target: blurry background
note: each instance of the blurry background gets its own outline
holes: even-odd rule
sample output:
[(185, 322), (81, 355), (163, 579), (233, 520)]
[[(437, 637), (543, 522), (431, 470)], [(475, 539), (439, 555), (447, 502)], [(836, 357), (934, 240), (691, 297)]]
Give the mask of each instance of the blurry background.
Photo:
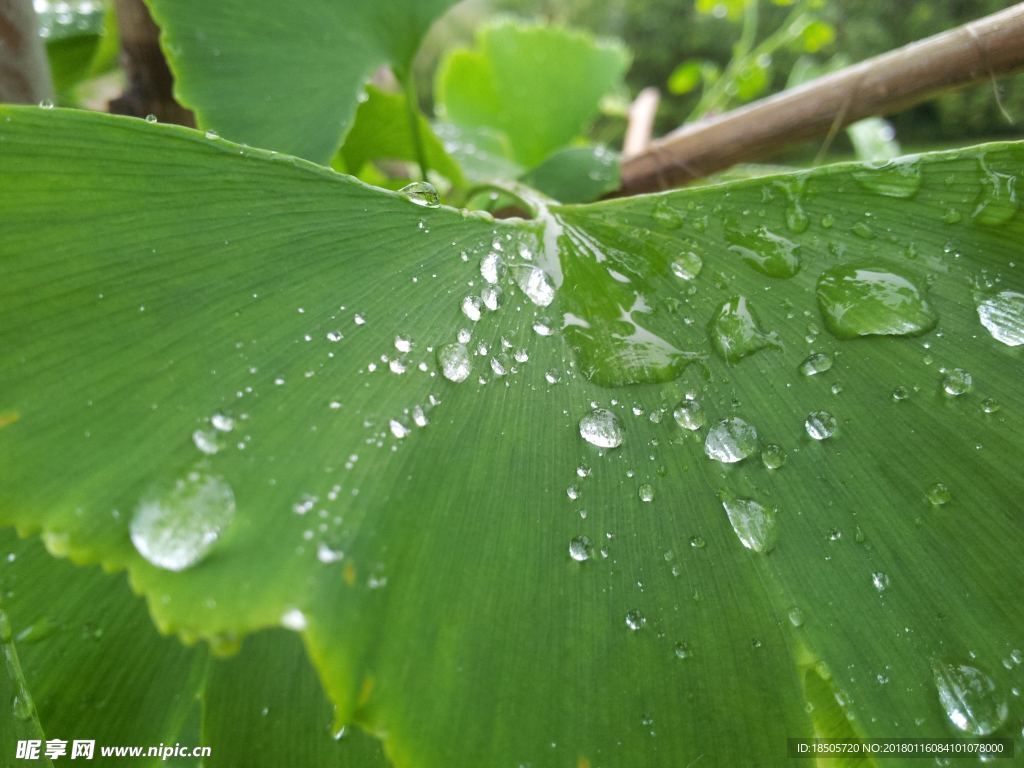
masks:
[[(661, 135), (687, 120), (732, 108), (843, 64), (852, 63), (1013, 5), (999, 0), (463, 0), (432, 29), (416, 62), (418, 89), (425, 113), (432, 114), (433, 78), (445, 51), (472, 45), (474, 29), (496, 16), (505, 15), (578, 27), (625, 43), (634, 57), (623, 90), (606, 98), (592, 137), (616, 147), (621, 144), (628, 104), (643, 87), (654, 86), (661, 94), (654, 135)], [(47, 44), (58, 104), (105, 109), (110, 100), (125, 99), (125, 57), (120, 56), (114, 0), (35, 0), (41, 35)], [(891, 127), (903, 148), (915, 151), (1021, 135), (1019, 120), (1024, 119), (1024, 74), (953, 93), (890, 118)], [(830, 156), (852, 156), (850, 138), (843, 133), (830, 148)], [(783, 160), (801, 160), (818, 152), (816, 145), (789, 152)], [(141, 0), (116, 0), (121, 10), (141, 4)]]

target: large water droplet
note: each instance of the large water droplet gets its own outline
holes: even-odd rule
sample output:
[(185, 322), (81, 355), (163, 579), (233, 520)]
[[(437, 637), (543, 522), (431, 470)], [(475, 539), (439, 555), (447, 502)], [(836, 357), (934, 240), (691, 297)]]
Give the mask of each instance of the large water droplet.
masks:
[(571, 558), (579, 563), (587, 560), (592, 556), (592, 547), (590, 539), (585, 536), (577, 536), (570, 540), (569, 545), (569, 553)]
[(703, 265), (702, 257), (693, 251), (685, 251), (672, 261), (670, 265), (672, 273), (677, 277), (683, 280), (690, 281), (695, 279), (701, 272)]
[(799, 271), (801, 264), (799, 256), (800, 245), (761, 226), (749, 231), (743, 231), (733, 226), (727, 225), (725, 231), (726, 238), (731, 244), (728, 250), (739, 255), (743, 261), (765, 275), (777, 278), (788, 278), (793, 276)]
[(942, 383), (942, 388), (946, 395), (953, 397), (958, 397), (970, 393), (973, 389), (973, 376), (967, 371), (960, 368), (955, 368), (945, 373)]
[(995, 295), (984, 299), (976, 306), (980, 321), (993, 338), (1009, 346), (1015, 347), (1024, 344), (1024, 294), (1012, 291), (1003, 291)]
[(835, 417), (827, 411), (820, 410), (809, 413), (805, 421), (805, 428), (808, 435), (814, 439), (820, 441), (830, 438), (835, 434), (837, 427), (837, 421)]
[(744, 460), (758, 449), (758, 438), (756, 429), (750, 424), (737, 417), (731, 417), (721, 421), (709, 430), (705, 442), (705, 453), (709, 458), (724, 463), (734, 463)]
[(800, 364), (799, 369), (802, 375), (810, 377), (825, 372), (831, 369), (833, 362), (832, 358), (828, 355), (824, 353), (814, 353), (810, 355)]
[(603, 409), (596, 409), (579, 420), (579, 431), (582, 438), (587, 442), (600, 448), (614, 448), (620, 446), (623, 440), (623, 430), (617, 417), (613, 412)]
[(921, 169), (916, 157), (909, 156), (873, 165), (866, 165), (864, 169), (853, 172), (853, 176), (865, 189), (884, 196), (899, 198), (909, 198), (915, 196), (921, 185)]
[(500, 254), (492, 251), (481, 260), (480, 267), (480, 271), (481, 275), (486, 282), (493, 285), (497, 283), (504, 274), (505, 268)]
[(437, 354), (438, 363), (441, 367), (444, 377), (450, 381), (457, 383), (465, 381), (469, 376), (472, 368), (469, 351), (464, 344), (456, 343), (449, 343), (439, 348)]
[(136, 509), (130, 527), (131, 540), (140, 554), (153, 565), (172, 571), (180, 571), (194, 565), (204, 558), (213, 547), (222, 532), (232, 521), (235, 513), (235, 501), (231, 487), (220, 477), (196, 471), (176, 483), (169, 492), (152, 495), (143, 499)]
[(1008, 715), (1008, 709), (1004, 699), (999, 695), (992, 679), (977, 668), (962, 664), (935, 663), (933, 667), (934, 679), (939, 699), (950, 721), (960, 730), (975, 736), (985, 736), (997, 730), (1005, 721)]
[(872, 335), (916, 335), (926, 332), (936, 325), (938, 318), (923, 292), (907, 277), (878, 267), (853, 264), (846, 264), (826, 270), (817, 281), (817, 298), (826, 327), (836, 337), (846, 339)]
[(767, 507), (752, 499), (736, 499), (723, 494), (722, 503), (732, 528), (745, 548), (761, 553), (768, 553), (774, 546), (777, 538), (776, 511)]
[(1015, 216), (1019, 208), (1016, 186), (1018, 176), (993, 171), (989, 169), (985, 161), (979, 158), (979, 164), (981, 172), (981, 188), (974, 208), (971, 215), (975, 223), (987, 226), (996, 226), (1004, 223)]
[(715, 350), (728, 362), (735, 363), (747, 356), (766, 347), (779, 345), (774, 335), (766, 333), (762, 330), (746, 298), (742, 296), (737, 296), (723, 303), (718, 309), (712, 319), (709, 327), (710, 337)]
[(692, 399), (686, 399), (673, 412), (673, 416), (680, 427), (692, 431), (698, 430), (704, 426), (706, 419), (703, 408), (699, 401)]
[(440, 197), (435, 187), (430, 183), (421, 181), (417, 181), (400, 188), (399, 192), (412, 202), (418, 205), (426, 207), (438, 207), (440, 204)]
[(547, 273), (538, 267), (526, 265), (517, 265), (513, 268), (513, 276), (516, 283), (533, 304), (542, 307), (548, 307), (554, 299), (555, 289)]

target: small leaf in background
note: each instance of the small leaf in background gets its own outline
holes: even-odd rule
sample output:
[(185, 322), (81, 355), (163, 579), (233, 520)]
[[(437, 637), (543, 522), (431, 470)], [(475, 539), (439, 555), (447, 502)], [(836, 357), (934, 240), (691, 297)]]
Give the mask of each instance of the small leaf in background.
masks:
[(893, 159), (901, 154), (901, 148), (895, 137), (895, 131), (893, 125), (882, 117), (870, 117), (848, 125), (846, 130), (855, 152), (857, 159), (869, 162), (881, 162)]
[(353, 119), (361, 89), (371, 73), (381, 66), (390, 64), (400, 73), (407, 70), (426, 30), (456, 0), (344, 0), (309, 0), (289, 6), (272, 0), (146, 0), (161, 31), (161, 42), (175, 78), (175, 97), (195, 113), (199, 125), (238, 142), (271, 149), (326, 164), (338, 148)]
[(52, 76), (59, 104), (75, 104), (74, 89), (84, 79), (96, 76), (112, 68), (116, 63), (118, 51), (118, 34), (115, 11), (112, 3), (104, 10), (101, 4), (37, 3), (37, 14), (40, 36), (44, 38)]
[(832, 25), (822, 20), (814, 20), (809, 23), (801, 33), (800, 40), (804, 51), (808, 53), (815, 53), (832, 44), (835, 39), (835, 30)]
[(700, 85), (703, 79), (703, 63), (698, 60), (691, 59), (683, 62), (674, 69), (668, 80), (668, 88), (670, 92), (679, 95), (689, 93)]
[(601, 98), (619, 83), (629, 63), (629, 54), (618, 44), (598, 41), (584, 33), (555, 27), (506, 22), (485, 27), (478, 32), (475, 50), (455, 50), (447, 56), (438, 71), (435, 94), (439, 116), (445, 121), (465, 126), (492, 128), (507, 137), (515, 161), (525, 167), (536, 165), (553, 152), (567, 145), (583, 131), (597, 114)]
[(760, 0), (697, 0), (695, 7), (698, 13), (704, 15), (711, 15), (717, 18), (727, 18), (733, 22), (741, 18), (748, 3), (753, 2), (757, 2)]
[(737, 73), (734, 84), (736, 96), (742, 101), (749, 101), (756, 98), (765, 92), (769, 84), (770, 70), (762, 61), (751, 61), (749, 66), (745, 67)]
[(445, 151), (451, 155), (460, 166), (467, 180), (475, 184), (501, 179), (508, 180), (517, 178), (522, 172), (522, 168), (510, 159), (512, 152), (506, 137), (495, 130), (484, 127), (463, 126), (442, 122), (434, 122), (433, 131), (442, 142)]
[[(402, 161), (410, 166), (410, 173), (405, 178), (418, 178), (417, 157), (409, 122), (408, 102), (404, 93), (390, 93), (371, 85), (366, 88), (367, 98), (359, 104), (353, 124), (337, 156), (336, 167), (366, 180), (363, 175), (366, 164), (375, 161)], [(454, 186), (462, 186), (464, 182), (462, 172), (457, 163), (447, 152), (425, 117), (417, 113), (416, 118), (419, 123), (419, 130), (429, 168), (443, 176)]]
[(620, 187), (619, 169), (620, 159), (617, 153), (603, 146), (582, 146), (560, 150), (522, 176), (521, 181), (553, 199), (565, 203), (582, 203), (594, 201)]

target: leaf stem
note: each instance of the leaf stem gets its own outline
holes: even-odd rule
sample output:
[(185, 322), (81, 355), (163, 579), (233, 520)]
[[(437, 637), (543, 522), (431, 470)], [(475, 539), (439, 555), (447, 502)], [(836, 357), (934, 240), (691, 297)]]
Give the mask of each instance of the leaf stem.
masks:
[(422, 179), (427, 182), (429, 169), (420, 126), (420, 118), (418, 110), (418, 99), (413, 75), (410, 69), (395, 73), (402, 85), (405, 96), (410, 132)]

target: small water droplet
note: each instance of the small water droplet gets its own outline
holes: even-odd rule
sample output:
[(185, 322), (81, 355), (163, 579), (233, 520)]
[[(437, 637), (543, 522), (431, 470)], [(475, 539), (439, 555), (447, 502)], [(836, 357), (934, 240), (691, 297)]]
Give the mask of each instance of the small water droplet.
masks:
[(692, 399), (687, 399), (680, 403), (678, 407), (673, 411), (673, 416), (678, 425), (683, 428), (692, 431), (700, 430), (706, 422), (705, 414), (702, 406), (699, 401)]
[(416, 181), (401, 188), (399, 192), (416, 205), (433, 208), (440, 206), (440, 197), (436, 189), (432, 184), (422, 181)]
[(651, 217), (662, 226), (669, 229), (678, 229), (684, 224), (684, 218), (682, 213), (675, 208), (670, 198), (666, 196), (660, 196), (652, 208)]
[(590, 539), (585, 536), (577, 536), (570, 540), (569, 545), (569, 555), (574, 561), (581, 562), (588, 560), (592, 555), (592, 547)]
[(677, 659), (687, 659), (692, 656), (692, 652), (688, 644), (684, 642), (678, 642), (674, 648), (674, 653)]
[(833, 362), (832, 358), (828, 354), (822, 353), (813, 353), (806, 358), (799, 366), (800, 373), (809, 377), (826, 372), (832, 368)]
[(19, 691), (12, 696), (11, 707), (12, 715), (17, 719), (23, 721), (29, 720), (32, 716), (35, 710), (32, 700), (26, 691)]
[(480, 271), (481, 275), (486, 282), (492, 285), (498, 283), (505, 271), (503, 260), (498, 252), (490, 252), (481, 260), (480, 267)]
[(620, 446), (623, 440), (623, 431), (617, 416), (609, 410), (597, 408), (580, 419), (579, 426), (579, 431), (582, 438), (587, 442), (600, 448), (614, 448)]
[(1008, 709), (1004, 699), (998, 694), (995, 684), (989, 676), (975, 667), (963, 664), (934, 663), (933, 670), (935, 683), (940, 702), (950, 721), (960, 730), (975, 736), (985, 736), (994, 732), (1004, 723), (1008, 715)]
[(153, 565), (172, 571), (180, 571), (194, 565), (204, 558), (213, 547), (222, 532), (233, 520), (235, 512), (235, 502), (232, 489), (222, 478), (196, 471), (176, 483), (169, 492), (151, 495), (143, 499), (136, 509), (130, 527), (131, 540), (140, 554)]
[(704, 538), (698, 535), (690, 537), (689, 542), (691, 547), (697, 549), (701, 549), (706, 546), (706, 542)]
[(916, 335), (926, 332), (936, 325), (938, 317), (922, 291), (908, 277), (876, 267), (848, 264), (827, 269), (818, 280), (817, 297), (822, 316), (829, 331), (838, 338), (845, 339), (874, 335)]
[(219, 138), (219, 134), (215, 130), (209, 129), (205, 131), (205, 138), (209, 140), (215, 140)]
[(802, 610), (799, 607), (795, 606), (789, 610), (788, 616), (790, 623), (795, 627), (801, 627), (804, 622), (804, 618)]
[(889, 587), (890, 579), (886, 573), (880, 571), (872, 573), (872, 583), (875, 589), (879, 592), (883, 592)]
[(449, 343), (439, 348), (437, 354), (438, 363), (441, 367), (444, 377), (450, 381), (457, 383), (465, 381), (470, 376), (472, 367), (469, 351), (464, 344), (456, 343)]
[(641, 612), (635, 610), (631, 610), (627, 612), (625, 619), (626, 626), (632, 631), (639, 631), (646, 623), (646, 619)]
[(897, 401), (897, 402), (906, 400), (910, 394), (909, 390), (903, 386), (897, 386), (892, 393), (893, 400)]
[(1005, 223), (1015, 216), (1019, 207), (1019, 203), (1016, 192), (1017, 176), (993, 171), (989, 169), (984, 159), (979, 158), (979, 164), (982, 175), (980, 192), (971, 215), (974, 222), (986, 226), (997, 226)]
[(788, 278), (794, 276), (799, 271), (801, 264), (799, 256), (800, 245), (761, 226), (751, 231), (743, 231), (732, 225), (727, 225), (725, 229), (726, 238), (730, 242), (729, 251), (738, 255), (747, 264), (763, 274), (776, 278)]
[(1001, 407), (997, 401), (991, 398), (986, 398), (981, 405), (982, 411), (987, 414), (997, 413)]
[(233, 418), (220, 413), (215, 413), (210, 420), (212, 425), (217, 431), (225, 433), (231, 432), (234, 428), (235, 423)]
[(481, 316), (481, 304), (480, 299), (474, 296), (467, 296), (462, 300), (461, 308), (464, 315), (473, 322), (479, 321)]
[(958, 397), (970, 393), (973, 389), (973, 378), (971, 374), (965, 370), (960, 368), (954, 368), (946, 373), (942, 381), (942, 388), (946, 395), (953, 397)]
[(837, 427), (837, 420), (833, 415), (826, 411), (820, 410), (809, 413), (805, 421), (805, 428), (808, 435), (815, 440), (821, 441), (830, 438), (835, 434)]
[(38, 106), (42, 109), (47, 110), (53, 109), (54, 105), (53, 101), (49, 99), (44, 99), (38, 102)]
[(994, 339), (1006, 345), (1014, 347), (1024, 344), (1024, 294), (1011, 291), (1002, 291), (995, 295), (984, 299), (977, 305), (977, 312), (981, 323)]
[(211, 430), (197, 429), (192, 434), (192, 442), (199, 451), (207, 455), (212, 455), (218, 453), (221, 448), (217, 432)]
[(153, 114), (148, 114), (145, 116), (145, 120), (147, 123), (154, 124), (158, 122), (158, 118)]
[(745, 548), (761, 553), (767, 553), (774, 547), (777, 537), (775, 510), (765, 506), (752, 499), (735, 499), (723, 493), (721, 500), (733, 530)]
[(929, 488), (926, 495), (929, 502), (932, 506), (943, 506), (951, 501), (952, 496), (947, 486), (943, 483), (937, 482)]
[(652, 502), (655, 496), (655, 492), (653, 486), (645, 483), (640, 486), (638, 490), (638, 495), (641, 501), (645, 503), (649, 503)]
[(770, 443), (764, 447), (761, 453), (762, 462), (767, 469), (772, 470), (780, 468), (785, 464), (787, 457), (785, 450), (779, 444)]
[(731, 417), (721, 421), (709, 430), (705, 442), (705, 453), (709, 458), (724, 463), (734, 463), (744, 460), (758, 448), (758, 438), (756, 429), (745, 421), (737, 417)]

